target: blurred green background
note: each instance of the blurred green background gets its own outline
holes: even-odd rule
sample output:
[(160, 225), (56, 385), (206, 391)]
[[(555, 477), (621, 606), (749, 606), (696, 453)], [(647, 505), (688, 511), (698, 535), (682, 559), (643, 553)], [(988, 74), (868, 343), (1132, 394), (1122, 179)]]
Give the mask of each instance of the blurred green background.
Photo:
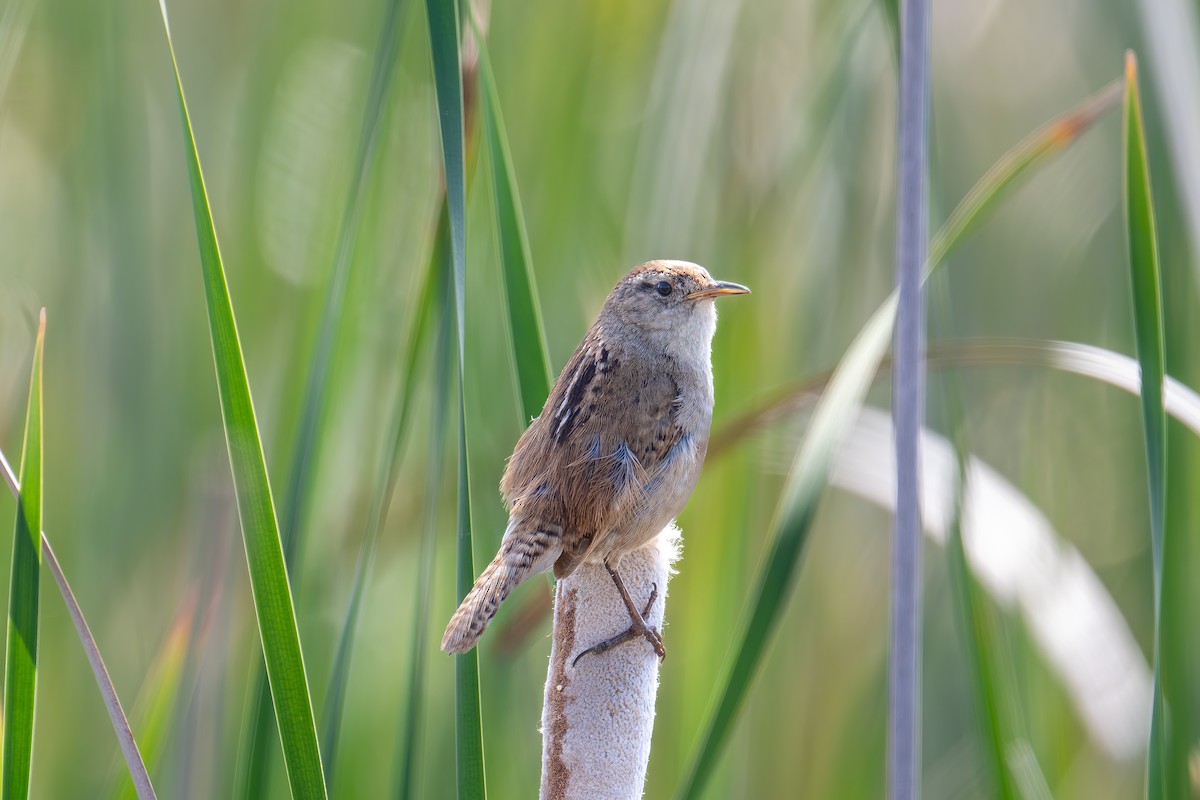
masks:
[[(47, 306), (45, 523), (140, 737), (153, 728), (152, 776), (162, 797), (226, 797), (237, 784), (258, 643), (222, 432), (169, 59), (156, 3), (5, 0), (0, 20), (0, 444), (17, 459), (37, 310)], [(481, 8), (524, 209), (553, 370), (563, 366), (616, 279), (651, 257), (691, 259), (756, 291), (724, 306), (714, 348), (717, 400), (713, 432), (835, 362), (892, 285), (895, 58), (885, 4), (854, 0), (524, 1)], [(306, 534), (291, 581), (318, 719), (397, 393), (411, 397), (414, 424), (369, 585), (351, 671), (333, 795), (389, 797), (397, 784), (397, 739), (403, 725), (434, 395), (429, 353), (413, 386), (398, 387), (399, 364), (440, 203), (440, 159), (423, 3), (405, 0), (398, 62), (392, 73), (330, 384)], [(284, 496), (304, 384), (348, 191), (384, 3), (175, 1), (170, 16), (278, 505)], [(1026, 615), (999, 597), (1007, 701), (1023, 732), (1015, 759), (1035, 798), (1129, 798), (1142, 796), (1146, 717), (1093, 709), (1103, 728), (1089, 727), (1086, 705), (1109, 695), (1075, 696), (1071, 682), (1115, 674), (1109, 693), (1139, 698), (1154, 634), (1142, 427), (1136, 398), (1084, 378), (1021, 365), (962, 370), (972, 450), (1046, 515), (1054, 553), (1078, 551), (1119, 613), (1108, 634), (1132, 645), (1133, 671), (1051, 659)], [(987, 2), (934, 8), (932, 75), (933, 226), (1001, 154), (1034, 128), (1120, 76), (1124, 48), (1140, 51), (1162, 251), (1169, 374), (1196, 386), (1196, 228), (1188, 214), (1200, 186), (1183, 139), (1200, 100), (1191, 27), (1161, 23), (1186, 3)], [(707, 796), (877, 798), (884, 791), (889, 513), (838, 488), (825, 499), (791, 602)], [(982, 336), (1068, 340), (1134, 352), (1122, 211), (1119, 111), (1018, 187), (950, 260), (930, 307), (930, 343)], [(686, 546), (670, 591), (665, 661), (646, 797), (668, 797), (685, 770), (761, 556), (784, 474), (803, 432), (804, 416), (787, 416), (713, 457), (680, 522)], [(482, 156), (468, 173), (467, 408), (477, 565), (492, 556), (507, 519), (495, 487), (522, 425), (506, 350), (490, 192)], [(108, 796), (124, 770), (103, 706), (61, 601), (44, 599), (33, 789), (37, 797)], [(521, 639), (512, 626), (549, 593), (549, 579), (533, 580), (506, 603), (480, 649), (488, 791), (493, 798), (532, 797), (538, 783), (548, 617)], [(930, 543), (925, 564), (924, 797), (987, 797), (991, 786), (943, 549)], [(453, 662), (428, 641), (417, 797), (454, 794)], [(429, 624), (436, 635), (455, 606), (453, 441), (448, 440)], [(1170, 525), (1195, 530), (1193, 435), (1172, 425)], [(1200, 591), (1190, 588), (1164, 634), (1196, 657)], [(1062, 610), (1061, 637), (1081, 637), (1090, 607)], [(929, 426), (945, 427), (939, 372), (929, 379)], [(1170, 569), (1196, 574), (1200, 548), (1191, 546)], [(287, 792), (277, 752), (271, 795)], [(0, 520), (12, 520), (16, 504), (4, 494)], [(869, 400), (888, 408), (885, 380)]]

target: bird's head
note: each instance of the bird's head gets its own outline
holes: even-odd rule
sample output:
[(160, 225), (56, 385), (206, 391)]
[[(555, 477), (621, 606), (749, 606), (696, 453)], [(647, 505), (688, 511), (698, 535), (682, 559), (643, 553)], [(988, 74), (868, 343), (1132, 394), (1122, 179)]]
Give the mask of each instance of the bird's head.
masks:
[(623, 327), (631, 328), (656, 342), (661, 340), (664, 344), (693, 342), (702, 343), (706, 353), (715, 329), (716, 314), (713, 299), (727, 295), (748, 294), (751, 290), (739, 284), (714, 280), (704, 268), (696, 264), (682, 261), (654, 260), (636, 267), (619, 282), (609, 295), (602, 314)]

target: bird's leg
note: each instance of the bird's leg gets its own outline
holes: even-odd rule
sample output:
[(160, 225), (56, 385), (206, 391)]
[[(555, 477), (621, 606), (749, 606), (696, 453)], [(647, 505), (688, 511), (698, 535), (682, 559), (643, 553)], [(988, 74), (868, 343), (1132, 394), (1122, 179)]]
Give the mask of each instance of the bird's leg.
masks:
[(652, 583), (652, 590), (644, 609), (640, 613), (616, 570), (605, 560), (604, 565), (615, 585), (630, 615), (632, 625), (627, 630), (579, 653), (572, 662), (573, 668), (584, 655), (591, 653), (599, 654), (640, 636), (645, 637), (661, 660), (665, 659), (666, 653), (661, 636), (655, 627), (648, 625), (646, 621), (657, 597), (657, 585)]
[(639, 634), (644, 636), (650, 643), (660, 660), (665, 659), (666, 653), (661, 636), (655, 627), (647, 625), (646, 621), (657, 595), (657, 585), (652, 583), (652, 589), (645, 608), (639, 613), (628, 591), (616, 570), (605, 560), (604, 565), (615, 585), (629, 613), (631, 620), (631, 627), (628, 632), (634, 636)]

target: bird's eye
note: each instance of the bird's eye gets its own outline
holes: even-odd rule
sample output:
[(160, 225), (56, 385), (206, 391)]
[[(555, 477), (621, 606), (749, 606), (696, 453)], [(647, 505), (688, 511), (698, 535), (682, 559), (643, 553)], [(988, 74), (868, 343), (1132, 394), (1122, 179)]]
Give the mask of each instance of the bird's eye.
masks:
[(671, 293), (673, 288), (670, 282), (666, 281), (661, 281), (656, 284), (655, 288), (658, 294), (663, 297), (669, 296)]

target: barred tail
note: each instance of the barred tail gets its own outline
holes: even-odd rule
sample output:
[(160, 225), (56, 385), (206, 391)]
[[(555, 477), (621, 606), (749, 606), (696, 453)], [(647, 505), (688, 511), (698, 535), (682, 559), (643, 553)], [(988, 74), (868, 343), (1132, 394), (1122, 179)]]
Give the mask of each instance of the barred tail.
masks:
[(451, 619), (445, 631), (440, 648), (448, 654), (463, 653), (474, 647), (501, 604), (513, 588), (530, 576), (546, 569), (551, 565), (561, 549), (556, 535), (545, 531), (510, 524), (499, 552), (480, 576)]

